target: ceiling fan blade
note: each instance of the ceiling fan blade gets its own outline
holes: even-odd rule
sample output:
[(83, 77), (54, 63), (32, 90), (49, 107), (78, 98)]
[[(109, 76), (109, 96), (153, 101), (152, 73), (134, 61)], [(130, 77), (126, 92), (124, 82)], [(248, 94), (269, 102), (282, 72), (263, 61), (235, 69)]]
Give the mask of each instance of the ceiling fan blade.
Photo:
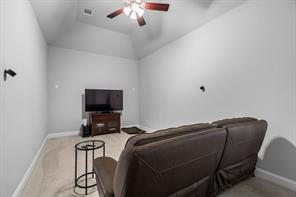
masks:
[(123, 14), (123, 8), (121, 8), (112, 13), (106, 16), (109, 18), (113, 18), (121, 14), (122, 12)]
[(145, 20), (143, 16), (138, 16), (137, 14), (137, 21), (139, 25), (139, 26), (143, 26), (147, 24), (146, 23)]
[(145, 9), (151, 10), (164, 11), (168, 11), (169, 7), (169, 4), (155, 3), (146, 2), (144, 5)]

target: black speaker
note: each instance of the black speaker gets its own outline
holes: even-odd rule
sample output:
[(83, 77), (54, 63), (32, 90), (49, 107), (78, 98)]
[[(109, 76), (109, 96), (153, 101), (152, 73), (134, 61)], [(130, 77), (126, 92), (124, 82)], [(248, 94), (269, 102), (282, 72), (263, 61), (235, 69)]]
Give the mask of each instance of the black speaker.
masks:
[(79, 135), (84, 138), (84, 137), (88, 137), (91, 135), (91, 131), (90, 127), (91, 129), (90, 125), (85, 126), (81, 125), (80, 130), (80, 131)]
[(4, 81), (8, 80), (7, 79), (7, 75), (11, 75), (9, 76), (14, 77), (17, 75), (16, 72), (15, 72), (12, 70), (11, 69), (7, 70), (5, 68), (4, 73)]

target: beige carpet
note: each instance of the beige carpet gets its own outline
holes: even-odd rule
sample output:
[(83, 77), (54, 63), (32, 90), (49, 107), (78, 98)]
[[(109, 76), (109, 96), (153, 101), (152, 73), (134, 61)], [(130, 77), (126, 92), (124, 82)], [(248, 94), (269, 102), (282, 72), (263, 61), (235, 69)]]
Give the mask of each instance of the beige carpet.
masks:
[[(77, 193), (83, 194), (83, 190), (76, 190), (76, 194), (73, 190), (74, 182), (74, 145), (79, 142), (90, 139), (97, 139), (105, 141), (106, 145), (106, 156), (114, 158), (117, 160), (127, 140), (131, 136), (121, 131), (121, 134), (112, 134), (93, 137), (95, 138), (82, 138), (78, 136), (65, 137), (61, 138), (49, 139), (42, 152), (33, 171), (32, 175), (29, 179), (22, 193), (22, 196), (27, 197), (69, 197), (84, 196)], [(295, 193), (258, 178), (253, 178), (241, 183), (218, 196), (220, 197), (296, 197)], [(84, 169), (85, 159), (85, 154), (78, 152), (78, 169)], [(98, 197), (98, 193), (95, 191), (88, 195), (90, 197)], [(101, 156), (102, 154), (102, 149), (96, 151), (96, 157)], [(90, 164), (89, 169), (92, 168)], [(81, 170), (79, 174), (83, 173)]]

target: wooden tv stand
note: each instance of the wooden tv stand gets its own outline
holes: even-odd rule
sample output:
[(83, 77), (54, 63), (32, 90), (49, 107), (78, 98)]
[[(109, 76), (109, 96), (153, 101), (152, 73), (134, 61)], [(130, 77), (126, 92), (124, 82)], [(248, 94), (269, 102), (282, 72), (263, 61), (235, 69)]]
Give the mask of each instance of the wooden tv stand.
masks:
[(91, 128), (91, 134), (92, 136), (105, 134), (116, 133), (120, 133), (121, 127), (121, 114), (119, 113), (92, 113), (90, 118)]

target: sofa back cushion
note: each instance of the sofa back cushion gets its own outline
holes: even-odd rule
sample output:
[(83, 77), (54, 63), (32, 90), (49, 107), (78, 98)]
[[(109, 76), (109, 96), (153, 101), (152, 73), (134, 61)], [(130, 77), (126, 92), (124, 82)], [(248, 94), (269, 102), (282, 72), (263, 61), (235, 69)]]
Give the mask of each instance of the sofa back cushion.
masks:
[(147, 133), (134, 136), (128, 139), (128, 140), (125, 147), (138, 146), (146, 145), (146, 144), (166, 139), (186, 134), (196, 132), (215, 127), (215, 125), (213, 125), (206, 123), (200, 123), (198, 124), (188, 125), (175, 128), (171, 128), (157, 131), (153, 133)]
[(225, 129), (221, 128), (210, 128), (210, 129), (170, 138), (152, 142), (139, 146), (130, 146), (124, 149), (119, 159), (115, 175), (114, 186), (115, 196), (120, 197), (162, 197), (166, 196), (170, 197), (201, 196), (208, 196), (209, 188), (216, 169), (221, 158), (227, 134)]
[(247, 121), (240, 123), (227, 124), (223, 126), (227, 131), (228, 135), (224, 153), (221, 162), (219, 169), (232, 165), (249, 158), (252, 156), (257, 155), (261, 147), (267, 128), (267, 123), (264, 119), (259, 121)]
[(218, 126), (216, 127), (226, 127), (228, 125), (238, 124), (242, 123), (247, 122), (257, 121), (257, 119), (252, 117), (245, 117), (241, 118), (237, 118), (225, 119), (216, 121), (211, 124)]

